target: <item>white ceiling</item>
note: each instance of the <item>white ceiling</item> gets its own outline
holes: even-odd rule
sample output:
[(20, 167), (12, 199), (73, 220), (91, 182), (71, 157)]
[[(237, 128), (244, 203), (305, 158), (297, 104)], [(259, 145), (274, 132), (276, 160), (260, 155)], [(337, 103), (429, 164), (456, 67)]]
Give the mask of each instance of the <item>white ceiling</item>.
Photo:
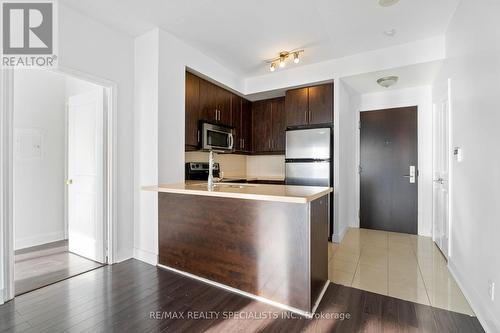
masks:
[[(342, 78), (343, 83), (344, 82), (357, 92), (361, 94), (380, 92), (430, 85), (432, 84), (439, 70), (442, 65), (442, 61), (435, 61), (427, 63), (374, 72)], [(378, 78), (395, 75), (399, 77), (398, 82), (393, 86), (389, 88), (382, 87), (376, 83)]]
[[(300, 65), (313, 63), (404, 43), (443, 34), (459, 0), (403, 0), (391, 7), (380, 7), (377, 0), (238, 0), (71, 0), (60, 0), (68, 5), (110, 26), (136, 36), (158, 26), (172, 33), (240, 75), (248, 77), (270, 73), (263, 60), (275, 57), (279, 51), (304, 48), (305, 52)], [(394, 37), (387, 37), (382, 31), (395, 28), (397, 32)]]

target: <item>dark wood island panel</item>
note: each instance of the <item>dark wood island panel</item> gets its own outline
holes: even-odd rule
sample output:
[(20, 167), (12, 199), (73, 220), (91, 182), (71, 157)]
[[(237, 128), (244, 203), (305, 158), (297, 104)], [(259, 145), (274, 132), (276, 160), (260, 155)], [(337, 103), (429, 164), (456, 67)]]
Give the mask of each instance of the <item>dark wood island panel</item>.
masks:
[(159, 193), (159, 264), (203, 278), (310, 313), (328, 280), (328, 253), (327, 249), (328, 211), (328, 195), (307, 203), (296, 203), (256, 200), (249, 200), (187, 194)]

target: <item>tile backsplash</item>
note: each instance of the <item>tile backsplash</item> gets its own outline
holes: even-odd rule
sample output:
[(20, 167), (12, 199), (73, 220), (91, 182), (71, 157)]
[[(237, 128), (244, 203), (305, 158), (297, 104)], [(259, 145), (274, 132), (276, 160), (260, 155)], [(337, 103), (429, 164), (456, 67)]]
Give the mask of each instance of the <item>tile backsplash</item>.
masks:
[(247, 156), (247, 176), (254, 177), (270, 177), (283, 178), (284, 180), (285, 174), (285, 155), (261, 155), (259, 156)]
[[(263, 177), (284, 178), (285, 174), (285, 159), (284, 155), (270, 155), (252, 156), (232, 154), (217, 154), (215, 159), (220, 165), (221, 169), (224, 173), (224, 177)], [(208, 152), (200, 152), (185, 152), (185, 162), (199, 162), (208, 161)]]

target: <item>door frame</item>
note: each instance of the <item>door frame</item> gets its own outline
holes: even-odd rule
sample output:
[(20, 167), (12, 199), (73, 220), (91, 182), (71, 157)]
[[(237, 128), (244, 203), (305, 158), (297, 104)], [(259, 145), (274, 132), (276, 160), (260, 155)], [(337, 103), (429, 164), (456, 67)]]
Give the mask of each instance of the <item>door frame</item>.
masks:
[(404, 103), (382, 103), (376, 106), (368, 108), (363, 108), (356, 113), (356, 170), (354, 170), (355, 174), (355, 192), (356, 201), (355, 205), (357, 212), (356, 227), (360, 228), (360, 200), (361, 188), (359, 168), (361, 159), (361, 153), (360, 149), (361, 139), (360, 121), (362, 112), (381, 110), (394, 108), (409, 107), (417, 107), (417, 137), (418, 149), (417, 153), (418, 159), (417, 171), (418, 183), (419, 185), (417, 191), (418, 203), (417, 224), (417, 235), (427, 236), (431, 236), (432, 229), (432, 225), (430, 226), (431, 230), (426, 231), (421, 228), (424, 218), (427, 213), (423, 211), (421, 198), (425, 193), (423, 183), (426, 179), (422, 177), (422, 171), (424, 168), (421, 153), (427, 148), (424, 144), (422, 129), (423, 121), (426, 119), (423, 115), (424, 109), (422, 104), (418, 98)]
[[(434, 118), (435, 107), (441, 103), (446, 103), (447, 107), (447, 128), (448, 144), (447, 148), (448, 156), (448, 207), (447, 211), (448, 215), (448, 252), (445, 256), (448, 261), (452, 256), (452, 203), (451, 197), (453, 186), (453, 173), (451, 165), (454, 160), (452, 145), (452, 110), (451, 87), (451, 80), (449, 77), (446, 81), (436, 85), (434, 90), (433, 107), (432, 109)], [(435, 140), (434, 135), (435, 133), (434, 128), (435, 124), (433, 120), (433, 166), (432, 175), (434, 179), (434, 168), (435, 162), (434, 157), (434, 148), (435, 150), (434, 142)], [(434, 224), (434, 220), (432, 220), (432, 239), (435, 243)], [(433, 211), (434, 209), (434, 197), (433, 199)]]
[[(0, 74), (0, 96), (3, 102), (0, 106), (0, 195), (0, 238), (1, 242), (0, 253), (0, 303), (13, 299), (15, 291), (14, 286), (14, 249), (13, 192), (13, 141), (14, 92), (13, 69), (1, 69)], [(105, 160), (104, 180), (105, 190), (105, 215), (104, 219), (106, 231), (105, 246), (107, 250), (107, 259), (106, 264), (112, 264), (116, 262), (117, 244), (117, 86), (115, 82), (73, 69), (60, 66), (56, 69), (50, 69), (50, 71), (90, 82), (102, 86), (107, 92), (107, 111), (105, 122), (104, 144), (106, 153)], [(1, 284), (3, 280), (3, 291)]]

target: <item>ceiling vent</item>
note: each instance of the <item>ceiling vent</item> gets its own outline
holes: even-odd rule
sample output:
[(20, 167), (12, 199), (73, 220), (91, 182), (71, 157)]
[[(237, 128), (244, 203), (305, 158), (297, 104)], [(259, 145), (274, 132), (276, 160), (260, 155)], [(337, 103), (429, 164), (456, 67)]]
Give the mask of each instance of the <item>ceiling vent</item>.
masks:
[(399, 78), (396, 76), (389, 76), (387, 77), (383, 77), (378, 79), (377, 82), (379, 85), (385, 88), (388, 88), (396, 84), (397, 83)]
[(398, 0), (379, 0), (379, 5), (383, 7), (388, 7), (394, 5), (400, 1)]

